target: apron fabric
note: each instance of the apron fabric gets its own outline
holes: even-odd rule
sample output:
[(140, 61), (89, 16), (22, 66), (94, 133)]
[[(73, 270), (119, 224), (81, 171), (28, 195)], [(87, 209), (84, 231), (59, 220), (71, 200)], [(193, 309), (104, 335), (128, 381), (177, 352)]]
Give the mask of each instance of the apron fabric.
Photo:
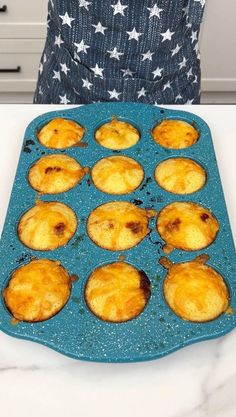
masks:
[(34, 98), (34, 103), (43, 103), (82, 104), (100, 101), (132, 101), (153, 104), (166, 104), (199, 103), (200, 89), (200, 56), (198, 46), (198, 37), (206, 0), (50, 0), (48, 7), (48, 30), (46, 42), (39, 68), (39, 73), (37, 87)]

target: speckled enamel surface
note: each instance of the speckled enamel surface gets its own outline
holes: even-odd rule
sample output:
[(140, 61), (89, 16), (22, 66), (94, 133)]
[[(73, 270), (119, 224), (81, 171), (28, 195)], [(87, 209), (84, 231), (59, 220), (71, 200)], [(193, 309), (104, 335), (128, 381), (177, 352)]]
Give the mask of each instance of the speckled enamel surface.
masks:
[[(130, 103), (97, 103), (77, 108), (46, 113), (32, 121), (27, 128), (2, 237), (0, 257), (1, 273), (1, 291), (5, 288), (12, 272), (18, 267), (26, 263), (33, 257), (59, 260), (70, 274), (77, 274), (79, 279), (73, 283), (71, 296), (64, 309), (48, 321), (31, 324), (22, 322), (14, 326), (11, 322), (12, 317), (6, 308), (2, 296), (0, 306), (0, 329), (13, 336), (38, 342), (74, 358), (94, 361), (111, 362), (126, 362), (148, 360), (160, 357), (194, 342), (217, 337), (227, 333), (236, 326), (236, 272), (235, 251), (209, 128), (204, 121), (194, 114), (180, 111), (162, 109), (154, 106)], [(214, 243), (204, 250), (189, 252), (174, 250), (168, 257), (174, 262), (188, 261), (203, 253), (210, 255), (208, 264), (216, 269), (224, 278), (229, 288), (232, 313), (223, 315), (210, 322), (199, 324), (185, 321), (176, 316), (169, 308), (164, 300), (162, 286), (166, 271), (158, 262), (160, 257), (165, 255), (162, 250), (163, 243), (155, 228), (155, 218), (149, 221), (151, 232), (137, 247), (121, 252), (112, 252), (96, 246), (87, 235), (86, 226), (87, 217), (96, 206), (114, 200), (132, 202), (142, 208), (153, 208), (158, 211), (166, 205), (175, 201), (191, 201), (204, 205), (212, 211), (220, 223), (220, 230)], [(65, 153), (77, 159), (82, 166), (91, 166), (101, 158), (112, 155), (127, 155), (137, 160), (144, 167), (145, 177), (140, 187), (131, 194), (115, 196), (105, 194), (94, 187), (88, 173), (75, 188), (61, 194), (40, 196), (43, 201), (59, 201), (67, 204), (75, 211), (78, 218), (78, 227), (74, 236), (67, 245), (52, 251), (34, 251), (27, 248), (18, 240), (16, 229), (20, 216), (33, 205), (38, 195), (30, 186), (27, 180), (28, 169), (39, 157), (54, 153)], [(125, 323), (117, 324), (103, 322), (92, 314), (87, 307), (84, 297), (84, 290), (87, 279), (95, 267), (118, 260), (120, 255), (125, 255), (125, 261), (146, 273), (151, 282), (152, 293), (146, 308), (138, 317)], [(199, 163), (207, 170), (207, 184), (199, 191), (193, 194), (184, 196), (172, 194), (160, 188), (154, 178), (154, 171), (159, 161), (176, 156), (189, 157)], [(64, 151), (58, 150), (50, 150), (40, 145), (36, 137), (36, 131), (54, 117), (65, 117), (76, 121), (87, 129), (82, 142), (88, 145), (84, 147), (73, 147)], [(200, 140), (190, 148), (180, 150), (173, 150), (162, 148), (151, 138), (151, 128), (165, 118), (174, 118), (193, 123), (200, 130)], [(138, 127), (142, 137), (134, 147), (118, 152), (103, 148), (94, 140), (94, 131), (102, 124), (110, 120), (113, 115)]]

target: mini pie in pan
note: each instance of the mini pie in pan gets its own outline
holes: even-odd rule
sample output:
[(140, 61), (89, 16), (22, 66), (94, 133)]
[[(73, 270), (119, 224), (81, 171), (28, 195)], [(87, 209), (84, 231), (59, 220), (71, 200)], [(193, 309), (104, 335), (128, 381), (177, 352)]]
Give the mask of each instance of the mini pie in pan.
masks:
[(152, 133), (153, 139), (160, 145), (166, 148), (175, 149), (183, 149), (191, 146), (195, 144), (199, 138), (199, 132), (195, 127), (188, 123), (182, 120), (169, 119), (165, 119), (159, 123), (153, 128)]
[(90, 309), (96, 316), (105, 321), (116, 322), (122, 322), (133, 319), (141, 313), (145, 307), (151, 293), (149, 280), (144, 272), (138, 270), (132, 266), (124, 262), (115, 262), (110, 264), (104, 265), (95, 269), (90, 276), (86, 284), (85, 291), (85, 297), (87, 304)]
[(52, 317), (62, 309), (70, 297), (71, 285), (71, 279), (66, 269), (61, 266), (59, 261), (54, 261), (46, 259), (35, 259), (14, 271), (3, 293), (4, 300), (7, 307), (15, 319), (22, 321), (36, 322), (46, 320)]
[(210, 245), (215, 239), (219, 229), (219, 224), (217, 220), (210, 210), (202, 206), (192, 202), (174, 202), (164, 207), (160, 212), (157, 219), (157, 230), (162, 238), (166, 243), (174, 248), (182, 249), (187, 251), (198, 250), (202, 249)]
[(95, 186), (99, 189), (105, 193), (112, 194), (125, 194), (133, 192), (141, 183), (144, 177), (144, 172), (142, 166), (138, 162), (131, 158), (123, 155), (121, 156), (110, 156), (102, 159), (97, 162), (93, 167), (91, 173), (92, 180)]
[(67, 191), (77, 185), (86, 173), (86, 168), (82, 168), (80, 164), (73, 158), (67, 155), (54, 154), (52, 155), (48, 155), (41, 158), (31, 167), (29, 171), (28, 178), (30, 184), (34, 189), (40, 193), (54, 194), (63, 192)]
[(163, 285), (164, 296), (167, 303), (174, 313), (185, 320), (199, 322), (204, 322), (212, 320), (216, 318), (227, 310), (229, 305), (229, 292), (222, 276), (210, 266), (204, 264), (208, 256), (204, 259), (205, 255), (201, 255), (194, 260), (187, 262), (172, 264), (168, 261), (166, 266), (166, 259), (162, 257), (161, 263), (169, 269)]
[(77, 145), (81, 140), (84, 134), (85, 129), (77, 123), (73, 121), (68, 119), (59, 118), (55, 118), (49, 122), (38, 131), (37, 136), (38, 139), (41, 144), (48, 148), (57, 149), (62, 149), (71, 147)]
[(114, 251), (121, 250), (125, 250), (135, 246), (142, 241), (143, 238), (149, 233), (148, 224), (148, 220), (150, 216), (148, 210), (142, 209), (137, 207), (131, 203), (123, 201), (113, 201), (99, 206), (89, 215), (87, 223), (87, 229), (90, 239), (99, 246), (106, 249)]
[(204, 185), (206, 181), (206, 173), (204, 169), (197, 163), (191, 159), (187, 158), (177, 157), (179, 158), (170, 158), (159, 163), (155, 170), (155, 178), (159, 186), (168, 191), (172, 193), (181, 194), (186, 194), (193, 193), (201, 189)]
[(98, 143), (102, 146), (109, 149), (116, 150), (126, 149), (131, 147), (135, 145), (139, 141), (140, 137), (139, 131), (135, 127), (129, 123), (124, 121), (117, 120), (115, 117), (111, 121), (104, 124), (97, 129), (95, 133), (95, 138)]
[(75, 232), (77, 227), (77, 218), (73, 210), (68, 206), (59, 202), (44, 202), (37, 199), (36, 205), (28, 210), (21, 218), (18, 225), (18, 236), (22, 243), (23, 243), (28, 247), (35, 250), (52, 250), (64, 245), (71, 239)]

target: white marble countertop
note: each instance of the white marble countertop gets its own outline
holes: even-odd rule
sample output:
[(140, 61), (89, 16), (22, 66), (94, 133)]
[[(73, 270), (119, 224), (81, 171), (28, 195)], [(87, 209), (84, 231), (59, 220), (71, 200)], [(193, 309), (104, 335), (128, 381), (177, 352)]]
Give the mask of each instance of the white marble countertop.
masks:
[[(161, 359), (150, 362), (127, 364), (99, 364), (72, 360), (48, 348), (32, 342), (15, 339), (0, 332), (0, 415), (8, 417), (32, 417), (53, 416), (62, 417), (72, 415), (86, 417), (236, 417), (236, 403), (235, 399), (236, 383), (236, 329), (227, 335), (218, 339), (203, 342), (187, 347)], [(25, 128), (32, 119), (42, 113), (61, 108), (59, 105), (0, 105), (0, 193), (1, 197), (0, 212), (0, 232), (2, 229), (19, 156)], [(178, 108), (194, 112), (206, 120), (211, 129), (234, 237), (236, 236), (236, 189), (235, 185), (236, 145), (236, 106), (205, 106), (178, 106)]]

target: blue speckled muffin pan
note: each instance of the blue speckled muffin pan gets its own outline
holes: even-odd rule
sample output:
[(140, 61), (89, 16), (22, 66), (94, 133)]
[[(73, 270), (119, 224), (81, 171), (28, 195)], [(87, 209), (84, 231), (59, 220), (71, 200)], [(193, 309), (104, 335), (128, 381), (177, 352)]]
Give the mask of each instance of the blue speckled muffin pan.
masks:
[[(79, 275), (79, 280), (73, 283), (71, 296), (65, 307), (56, 315), (47, 321), (35, 323), (20, 322), (16, 325), (12, 325), (12, 318), (1, 296), (0, 311), (0, 328), (9, 335), (38, 342), (76, 359), (106, 362), (126, 362), (148, 360), (158, 358), (192, 343), (221, 336), (232, 330), (236, 325), (236, 278), (234, 246), (210, 132), (206, 123), (196, 115), (187, 112), (163, 109), (154, 106), (134, 103), (98, 103), (77, 108), (46, 113), (32, 121), (27, 128), (2, 238), (0, 259), (1, 271), (1, 290), (5, 288), (13, 271), (34, 257), (59, 260), (69, 273)], [(211, 256), (207, 264), (215, 268), (224, 278), (229, 288), (230, 298), (231, 314), (226, 313), (212, 321), (204, 323), (187, 322), (176, 316), (166, 303), (162, 292), (163, 280), (167, 272), (159, 263), (159, 258), (164, 255), (162, 248), (163, 242), (155, 228), (155, 219), (150, 220), (151, 233), (136, 247), (122, 252), (112, 252), (96, 246), (90, 239), (86, 231), (86, 221), (91, 211), (99, 205), (114, 200), (130, 201), (144, 208), (153, 208), (158, 211), (169, 203), (176, 201), (191, 201), (199, 203), (210, 209), (219, 221), (220, 229), (216, 239), (209, 247), (199, 251), (186, 252), (175, 249), (168, 257), (175, 263), (194, 259), (199, 254), (205, 253)], [(30, 186), (27, 180), (27, 174), (31, 165), (43, 155), (62, 152), (75, 158), (84, 166), (91, 166), (102, 157), (118, 154), (132, 157), (141, 163), (145, 171), (145, 177), (140, 187), (131, 194), (115, 196), (105, 194), (97, 189), (89, 179), (88, 173), (75, 188), (61, 194), (41, 196), (42, 200), (65, 202), (74, 210), (78, 217), (78, 228), (76, 233), (66, 246), (47, 252), (36, 251), (28, 249), (17, 239), (17, 224), (22, 214), (33, 206), (38, 195)], [(98, 266), (118, 260), (121, 254), (125, 256), (125, 261), (146, 273), (151, 282), (151, 296), (144, 311), (136, 318), (124, 323), (111, 323), (100, 320), (88, 310), (84, 297), (85, 284), (92, 271)], [(189, 157), (201, 164), (207, 172), (207, 181), (204, 187), (198, 192), (184, 196), (172, 194), (160, 188), (154, 179), (154, 169), (159, 162), (173, 156)], [(56, 116), (75, 120), (87, 129), (82, 142), (88, 143), (88, 147), (72, 147), (64, 151), (47, 149), (37, 141), (36, 131)], [(151, 129), (164, 118), (180, 119), (194, 124), (201, 134), (198, 142), (191, 147), (181, 150), (172, 150), (161, 147), (152, 139)], [(96, 128), (113, 117), (128, 121), (139, 129), (142, 138), (135, 146), (119, 152), (103, 148), (93, 139)]]

